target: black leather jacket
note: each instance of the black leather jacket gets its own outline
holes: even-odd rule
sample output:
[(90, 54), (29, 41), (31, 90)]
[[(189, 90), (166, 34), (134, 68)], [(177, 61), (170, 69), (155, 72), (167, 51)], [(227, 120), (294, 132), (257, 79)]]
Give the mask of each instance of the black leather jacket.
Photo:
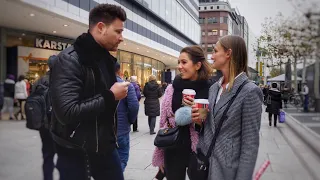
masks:
[[(103, 49), (95, 42), (90, 34), (84, 34), (82, 40), (80, 35), (74, 46), (69, 47), (59, 54), (51, 73), (50, 92), (53, 110), (52, 115), (52, 125), (51, 130), (53, 135), (53, 139), (61, 146), (68, 148), (79, 148), (98, 153), (107, 153), (113, 151), (117, 144), (116, 134), (117, 124), (117, 120), (116, 110), (118, 103), (115, 99), (113, 94), (109, 89), (116, 81), (116, 77), (114, 71), (114, 59), (107, 51)], [(104, 60), (106, 64), (111, 72), (102, 73), (103, 70), (98, 63), (99, 59)], [(77, 42), (79, 38), (81, 42), (77, 46)], [(109, 74), (109, 76), (104, 75)]]

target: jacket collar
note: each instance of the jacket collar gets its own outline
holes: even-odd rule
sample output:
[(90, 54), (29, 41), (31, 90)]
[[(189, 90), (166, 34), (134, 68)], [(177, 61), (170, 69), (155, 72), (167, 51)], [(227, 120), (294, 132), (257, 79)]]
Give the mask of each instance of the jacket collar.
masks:
[(116, 59), (115, 58), (111, 58), (112, 55), (110, 55), (109, 51), (105, 49), (98, 44), (93, 37), (89, 31), (88, 33), (84, 33), (77, 38), (74, 44), (75, 51), (76, 51), (79, 56), (79, 60), (83, 65), (92, 66), (98, 61), (100, 60), (104, 60), (111, 59), (114, 61), (116, 61)]
[[(248, 80), (248, 78), (245, 73), (240, 73), (235, 79), (233, 86), (230, 91), (226, 91), (223, 93), (221, 95), (220, 99), (216, 105), (214, 105), (214, 117), (216, 116), (220, 109), (226, 105), (236, 93), (238, 89), (244, 81)], [(216, 92), (220, 91), (219, 90), (218, 88)], [(214, 99), (216, 99), (215, 97)], [(214, 101), (213, 103), (215, 103)]]

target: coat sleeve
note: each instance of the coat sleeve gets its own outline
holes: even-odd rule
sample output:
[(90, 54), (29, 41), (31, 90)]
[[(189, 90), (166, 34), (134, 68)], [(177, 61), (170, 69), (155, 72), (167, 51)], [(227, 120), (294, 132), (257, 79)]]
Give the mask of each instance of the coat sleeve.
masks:
[(254, 169), (257, 157), (259, 146), (259, 133), (261, 121), (262, 105), (262, 95), (261, 91), (258, 87), (254, 87), (248, 94), (251, 94), (245, 98), (242, 107), (242, 118), (241, 149), (239, 166), (237, 172), (236, 180), (251, 179)]
[(127, 102), (128, 104), (127, 103), (128, 109), (128, 117), (130, 122), (133, 123), (134, 123), (137, 117), (139, 109), (139, 102), (138, 102), (134, 87), (133, 86), (131, 83), (128, 88)]
[(85, 76), (81, 66), (76, 59), (72, 56), (68, 54), (61, 54), (57, 60), (55, 67), (51, 73), (52, 79), (51, 77), (50, 93), (52, 101), (53, 110), (58, 120), (63, 124), (68, 124), (77, 123), (83, 119), (94, 119), (97, 114), (104, 111), (106, 107), (112, 108), (116, 106), (116, 102), (113, 94), (110, 90), (106, 89), (102, 94), (96, 94), (95, 96), (85, 99), (81, 98), (81, 94), (83, 93), (84, 83), (86, 76)]
[[(160, 123), (159, 121), (160, 127), (160, 128), (164, 128), (167, 127), (166, 119), (168, 116), (167, 111), (168, 113), (168, 108), (172, 108), (170, 107), (169, 106), (169, 102), (172, 100), (168, 94), (170, 93), (169, 91), (173, 90), (171, 86), (168, 86), (168, 87), (166, 90), (163, 98), (161, 104)], [(156, 167), (159, 167), (164, 165), (164, 152), (163, 150), (156, 147), (153, 156), (152, 161), (152, 165)]]

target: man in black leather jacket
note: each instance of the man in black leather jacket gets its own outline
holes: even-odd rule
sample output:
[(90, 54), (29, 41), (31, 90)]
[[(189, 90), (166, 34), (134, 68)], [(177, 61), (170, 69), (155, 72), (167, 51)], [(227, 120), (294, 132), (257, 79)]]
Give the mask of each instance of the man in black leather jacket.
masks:
[(92, 177), (96, 180), (108, 179), (117, 180), (124, 180), (119, 158), (116, 148), (118, 146), (116, 137), (117, 123), (116, 111), (119, 100), (123, 99), (127, 94), (129, 83), (117, 83), (114, 69), (115, 59), (110, 55), (109, 51), (116, 51), (118, 46), (123, 40), (122, 33), (126, 16), (125, 11), (119, 6), (107, 4), (100, 4), (91, 10), (89, 17), (89, 31), (79, 36), (73, 45), (60, 53), (52, 71), (51, 77), (50, 94), (53, 108), (51, 130), (53, 139), (56, 143), (56, 148), (58, 156), (57, 167), (60, 173), (60, 180), (84, 180)]

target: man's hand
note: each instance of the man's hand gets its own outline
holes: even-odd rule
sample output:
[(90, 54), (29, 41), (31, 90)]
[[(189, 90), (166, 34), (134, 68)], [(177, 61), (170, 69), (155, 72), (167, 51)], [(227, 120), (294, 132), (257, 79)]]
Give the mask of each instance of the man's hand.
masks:
[(128, 87), (130, 84), (130, 82), (120, 82), (122, 83), (116, 82), (111, 88), (110, 90), (112, 91), (115, 97), (115, 100), (120, 100), (126, 97), (128, 92)]

